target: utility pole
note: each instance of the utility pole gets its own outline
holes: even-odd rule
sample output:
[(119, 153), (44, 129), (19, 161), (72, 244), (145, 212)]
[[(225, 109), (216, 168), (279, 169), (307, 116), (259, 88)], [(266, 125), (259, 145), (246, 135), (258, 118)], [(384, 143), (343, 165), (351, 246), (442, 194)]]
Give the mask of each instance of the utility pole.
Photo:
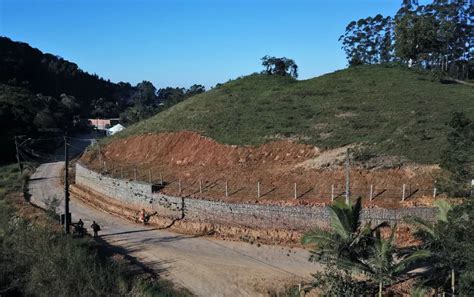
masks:
[(20, 175), (21, 177), (23, 169), (22, 166), (20, 159), (19, 152), (19, 147), (18, 145), (17, 136), (14, 136), (15, 145), (16, 149), (16, 156), (18, 164)]
[(346, 205), (349, 205), (350, 201), (349, 202), (350, 196), (350, 160), (349, 149), (348, 147), (346, 154), (346, 184), (345, 199)]
[[(102, 172), (102, 158), (100, 145), (98, 141), (96, 140), (95, 139), (95, 144), (96, 142), (98, 146), (99, 160), (100, 169), (99, 172)], [(95, 138), (95, 135), (94, 136)]]
[(67, 132), (66, 132), (64, 137), (65, 155), (65, 179), (64, 184), (65, 204), (65, 233), (68, 234), (70, 233), (70, 226), (69, 205), (69, 191), (68, 170), (68, 149)]

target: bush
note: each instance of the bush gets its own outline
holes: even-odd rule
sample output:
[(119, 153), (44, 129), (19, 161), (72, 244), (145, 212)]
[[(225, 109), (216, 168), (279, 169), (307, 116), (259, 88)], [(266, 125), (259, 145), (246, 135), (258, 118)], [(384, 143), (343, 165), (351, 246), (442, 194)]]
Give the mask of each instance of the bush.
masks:
[(364, 296), (371, 295), (376, 292), (377, 284), (371, 283), (366, 281), (356, 280), (353, 278), (349, 272), (343, 270), (339, 270), (333, 267), (328, 266), (324, 272), (319, 272), (314, 274), (313, 287), (320, 289), (324, 296)]
[(424, 275), (423, 285), (436, 289), (447, 291), (451, 291), (451, 274), (454, 270), (456, 283), (455, 284), (457, 292), (461, 293), (465, 296), (473, 296), (474, 292), (474, 244), (473, 240), (474, 236), (474, 200), (468, 200), (462, 204), (457, 206), (447, 212), (447, 215), (438, 219), (434, 224), (423, 222), (418, 224), (415, 236), (422, 241), (422, 248), (429, 250), (432, 256), (426, 261), (432, 265), (431, 270), (429, 274)]

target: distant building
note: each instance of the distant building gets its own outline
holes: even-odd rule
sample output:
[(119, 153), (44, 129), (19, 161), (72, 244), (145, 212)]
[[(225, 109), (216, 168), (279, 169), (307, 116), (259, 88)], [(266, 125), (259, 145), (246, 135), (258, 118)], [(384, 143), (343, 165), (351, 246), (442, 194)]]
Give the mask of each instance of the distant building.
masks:
[(118, 124), (119, 124), (120, 119), (118, 118), (114, 118), (110, 119), (88, 119), (89, 125), (90, 125), (98, 130), (106, 130)]
[(118, 124), (106, 130), (107, 137), (108, 136), (113, 135), (118, 132), (119, 132), (125, 129), (124, 125)]

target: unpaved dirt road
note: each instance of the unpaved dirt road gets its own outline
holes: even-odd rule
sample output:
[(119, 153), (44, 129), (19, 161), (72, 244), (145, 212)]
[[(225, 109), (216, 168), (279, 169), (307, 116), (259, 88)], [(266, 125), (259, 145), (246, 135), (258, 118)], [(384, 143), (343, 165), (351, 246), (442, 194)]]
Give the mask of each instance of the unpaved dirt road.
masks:
[[(81, 217), (89, 231), (93, 219), (101, 225), (100, 236), (110, 244), (120, 249), (166, 278), (200, 296), (259, 296), (266, 295), (266, 289), (273, 288), (280, 288), (289, 281), (310, 280), (310, 274), (321, 268), (315, 264), (308, 262), (309, 253), (302, 249), (264, 245), (260, 247), (242, 242), (224, 241), (206, 237), (198, 237), (178, 234), (163, 230), (159, 230), (135, 224), (112, 215), (100, 211), (80, 202), (72, 197), (70, 207), (73, 223)], [(29, 187), (32, 203), (44, 207), (46, 199), (54, 197), (64, 199), (63, 188), (60, 181), (60, 174), (65, 162), (43, 163), (32, 176)]]

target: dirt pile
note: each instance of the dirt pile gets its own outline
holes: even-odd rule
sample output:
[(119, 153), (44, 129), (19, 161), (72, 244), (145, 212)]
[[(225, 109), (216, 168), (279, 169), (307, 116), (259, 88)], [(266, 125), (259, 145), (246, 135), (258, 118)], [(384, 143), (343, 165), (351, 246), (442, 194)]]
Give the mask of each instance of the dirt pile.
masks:
[(236, 166), (245, 167), (257, 166), (262, 163), (272, 163), (276, 165), (294, 164), (295, 162), (313, 157), (319, 154), (319, 150), (309, 145), (297, 144), (287, 141), (274, 142), (257, 147), (243, 147), (223, 145), (218, 143), (213, 140), (192, 132), (179, 132), (177, 133), (167, 133), (143, 135), (115, 141), (105, 147), (104, 154), (105, 158), (133, 164), (137, 162), (153, 163), (158, 162), (163, 165), (174, 166), (192, 166), (213, 167), (232, 168)]
[[(323, 151), (313, 146), (286, 141), (271, 142), (257, 147), (241, 147), (224, 145), (192, 132), (179, 132), (143, 135), (113, 141), (101, 148), (101, 157), (98, 150), (86, 153), (81, 160), (92, 169), (105, 171), (109, 174), (119, 177), (142, 180), (159, 185), (164, 184), (158, 188), (165, 193), (207, 199), (257, 203), (317, 205), (330, 203), (332, 197), (336, 198), (344, 196), (344, 169), (341, 164), (346, 147)], [(399, 207), (416, 206), (419, 198), (431, 196), (433, 191), (433, 175), (436, 170), (435, 166), (413, 166), (399, 168), (370, 170), (362, 168), (351, 168), (351, 196), (362, 196), (367, 206)], [(404, 183), (406, 203), (401, 204)], [(368, 199), (371, 192), (373, 200)]]

